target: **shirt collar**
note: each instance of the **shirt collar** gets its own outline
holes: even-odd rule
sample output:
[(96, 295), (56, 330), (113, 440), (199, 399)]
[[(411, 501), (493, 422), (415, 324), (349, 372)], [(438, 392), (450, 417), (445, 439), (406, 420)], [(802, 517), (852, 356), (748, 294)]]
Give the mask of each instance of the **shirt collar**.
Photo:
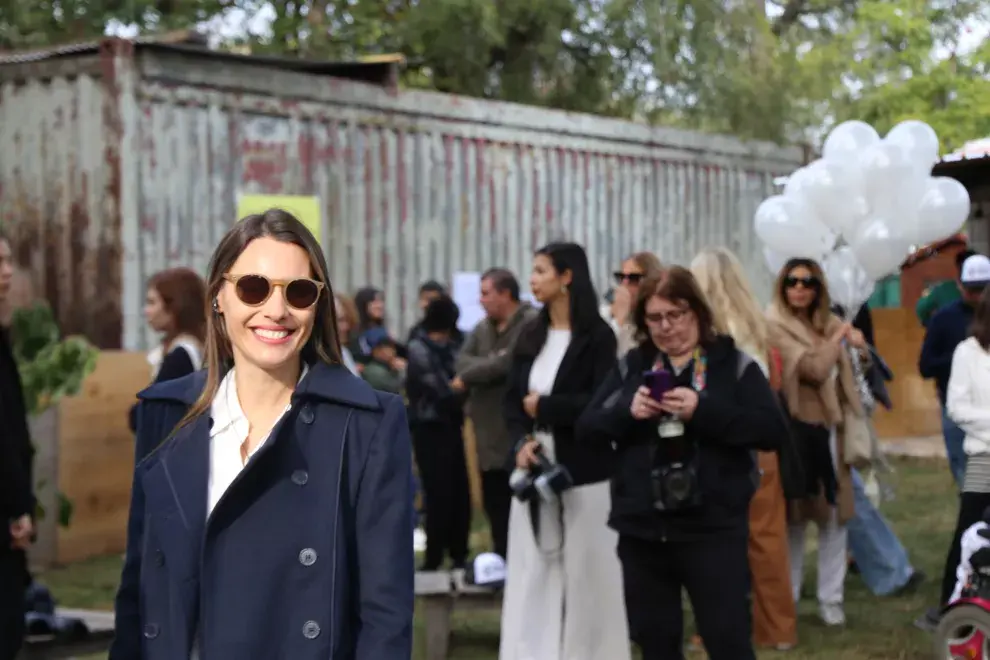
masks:
[[(236, 390), (235, 369), (231, 368), (223, 378), (211, 405), (211, 411), (212, 425), (210, 431), (210, 438), (215, 437), (231, 428), (240, 439), (247, 437), (250, 427), (249, 423), (240, 405)], [(309, 371), (309, 365), (304, 362), (297, 385), (302, 381)], [(291, 404), (285, 408), (290, 409)]]

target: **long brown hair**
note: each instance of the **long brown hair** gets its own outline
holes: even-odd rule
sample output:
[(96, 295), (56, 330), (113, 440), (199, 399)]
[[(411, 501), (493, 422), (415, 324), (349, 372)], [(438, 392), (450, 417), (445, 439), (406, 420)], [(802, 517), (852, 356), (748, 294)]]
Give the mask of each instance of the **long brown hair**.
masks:
[(699, 329), (699, 342), (704, 345), (709, 345), (717, 338), (715, 316), (698, 282), (690, 270), (680, 266), (672, 266), (658, 274), (644, 280), (640, 286), (633, 315), (638, 337), (643, 344), (652, 343), (646, 320), (646, 306), (650, 299), (657, 297), (676, 303), (686, 304), (696, 317)]
[(793, 308), (788, 304), (786, 294), (786, 280), (793, 270), (800, 267), (806, 268), (819, 283), (815, 298), (809, 307), (806, 321), (810, 322), (813, 329), (820, 334), (823, 334), (832, 315), (831, 308), (831, 301), (825, 276), (821, 266), (814, 260), (806, 258), (792, 258), (786, 262), (779, 272), (774, 288), (774, 296), (773, 303), (780, 311), (785, 312), (793, 316), (798, 316)]
[(970, 332), (984, 351), (990, 351), (990, 287), (986, 287), (981, 295), (974, 311), (974, 316)]
[(173, 268), (157, 272), (149, 279), (148, 288), (156, 291), (161, 298), (166, 311), (172, 316), (173, 326), (165, 340), (166, 347), (177, 335), (186, 334), (193, 336), (201, 343), (205, 342), (207, 322), (206, 315), (206, 288), (203, 279), (194, 271), (188, 268)]
[(333, 292), (328, 276), (328, 268), (321, 249), (310, 231), (295, 217), (284, 210), (271, 209), (261, 214), (249, 215), (238, 222), (221, 240), (211, 258), (207, 278), (207, 299), (210, 305), (207, 324), (205, 359), (207, 367), (207, 379), (203, 391), (176, 428), (180, 428), (209, 409), (225, 375), (233, 365), (233, 351), (226, 333), (222, 316), (213, 304), (225, 282), (224, 277), (250, 242), (259, 238), (271, 238), (277, 241), (296, 245), (304, 249), (309, 257), (313, 278), (325, 285), (317, 303), (313, 330), (301, 352), (301, 359), (308, 364), (322, 363), (337, 364), (342, 363)]

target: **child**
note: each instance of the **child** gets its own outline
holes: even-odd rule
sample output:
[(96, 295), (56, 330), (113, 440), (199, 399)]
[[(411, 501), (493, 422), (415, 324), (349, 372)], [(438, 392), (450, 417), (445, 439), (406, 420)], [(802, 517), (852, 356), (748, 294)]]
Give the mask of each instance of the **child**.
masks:
[(378, 327), (367, 330), (361, 337), (361, 342), (370, 349), (370, 359), (364, 368), (361, 375), (372, 387), (379, 390), (396, 394), (400, 394), (403, 386), (404, 374), (397, 367), (397, 349), (394, 341), (383, 328)]

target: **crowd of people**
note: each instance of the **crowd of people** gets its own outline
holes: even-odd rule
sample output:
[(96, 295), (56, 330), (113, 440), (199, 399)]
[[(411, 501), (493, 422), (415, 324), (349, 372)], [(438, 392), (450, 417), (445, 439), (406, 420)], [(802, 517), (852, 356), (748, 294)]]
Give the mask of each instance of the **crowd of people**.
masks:
[[(630, 639), (648, 660), (684, 657), (683, 591), (688, 595), (699, 635), (693, 641), (714, 660), (747, 660), (761, 647), (785, 651), (798, 643), (796, 604), (801, 594), (808, 523), (818, 527), (816, 600), (825, 626), (844, 625), (844, 584), (851, 565), (877, 596), (909, 592), (923, 579), (867, 491), (866, 481), (880, 461), (870, 416), (877, 405), (890, 405), (867, 311), (851, 321), (835, 310), (821, 266), (811, 259), (790, 259), (777, 275), (769, 308), (760, 305), (736, 256), (724, 248), (705, 249), (686, 267), (663, 264), (648, 251), (631, 255), (614, 271), (615, 286), (600, 299), (582, 246), (551, 242), (535, 252), (528, 285), (538, 305), (524, 303), (516, 275), (497, 266), (482, 274), (479, 295), (487, 316), (465, 336), (458, 328), (459, 310), (442, 284), (430, 281), (420, 288), (421, 318), (402, 341), (389, 332), (382, 290), (363, 288), (352, 299), (333, 289), (323, 254), (310, 232), (291, 214), (275, 210), (242, 219), (219, 243), (204, 281), (190, 269), (165, 270), (148, 283), (145, 317), (164, 340), (150, 355), (152, 382), (132, 411), (136, 456), (126, 559), (117, 600), (112, 660), (235, 657), (407, 659), (411, 656), (416, 476), (421, 487), (426, 546), (419, 570), (471, 569), (470, 499), (463, 433), (466, 418), (473, 421), (484, 508), (491, 530), (492, 550), (505, 564), (500, 660), (631, 658)], [(960, 260), (959, 298), (925, 319), (928, 330), (920, 361), (921, 374), (936, 379), (945, 411), (946, 443), (963, 433), (962, 452), (949, 448), (962, 493), (958, 524), (945, 566), (942, 607), (965, 574), (960, 541), (990, 506), (990, 422), (981, 368), (990, 348), (990, 259), (970, 253)], [(4, 495), (12, 548), (23, 551), (31, 522), (23, 501)], [(16, 556), (7, 550), (0, 576), (9, 579)], [(937, 625), (941, 606), (924, 615), (918, 624)]]

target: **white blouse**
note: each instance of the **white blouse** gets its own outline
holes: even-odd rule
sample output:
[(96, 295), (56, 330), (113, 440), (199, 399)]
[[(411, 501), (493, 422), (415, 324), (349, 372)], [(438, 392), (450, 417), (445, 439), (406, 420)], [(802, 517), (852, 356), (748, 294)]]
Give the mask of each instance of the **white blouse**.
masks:
[[(231, 369), (224, 377), (214, 398), (211, 407), (212, 426), (210, 432), (210, 462), (208, 488), (208, 501), (207, 516), (211, 513), (219, 500), (247, 463), (241, 458), (241, 448), (248, 437), (250, 426), (239, 402), (236, 389), (235, 370)], [(247, 461), (267, 442), (271, 429), (268, 433), (248, 454)], [(290, 403), (272, 426), (273, 429), (291, 408)], [(299, 381), (308, 373), (308, 365), (304, 365)]]

